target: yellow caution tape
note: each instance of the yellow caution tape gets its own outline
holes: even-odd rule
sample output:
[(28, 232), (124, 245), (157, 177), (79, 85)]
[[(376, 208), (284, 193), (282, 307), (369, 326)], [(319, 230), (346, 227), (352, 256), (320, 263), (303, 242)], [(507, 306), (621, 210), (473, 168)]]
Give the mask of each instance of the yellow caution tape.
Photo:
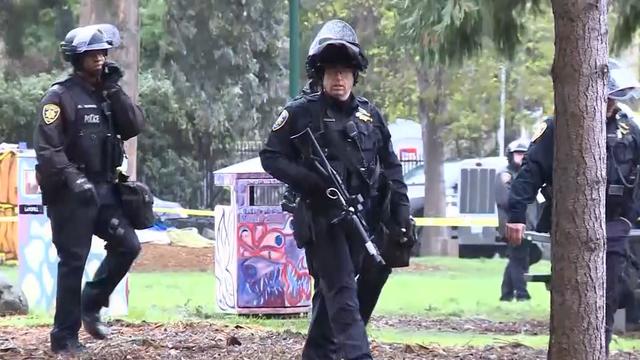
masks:
[(204, 210), (186, 209), (164, 208), (153, 208), (154, 212), (165, 213), (169, 213), (189, 215), (200, 216), (205, 216), (210, 217), (214, 216), (214, 211), (210, 210)]
[(470, 217), (430, 217), (428, 218), (422, 217), (420, 218), (414, 218), (417, 226), (431, 226), (435, 227), (440, 226), (448, 227), (446, 226), (469, 227), (475, 226), (488, 227), (498, 227), (498, 218)]

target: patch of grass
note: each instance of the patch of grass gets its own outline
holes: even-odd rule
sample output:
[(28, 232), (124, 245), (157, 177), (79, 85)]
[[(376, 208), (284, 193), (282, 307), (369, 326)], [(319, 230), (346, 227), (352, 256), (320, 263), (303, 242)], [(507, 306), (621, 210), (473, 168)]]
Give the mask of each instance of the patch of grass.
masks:
[(16, 266), (9, 266), (4, 265), (0, 266), (0, 275), (6, 276), (8, 280), (15, 284), (18, 280), (18, 267)]
[(191, 317), (197, 312), (210, 313), (216, 311), (215, 278), (211, 272), (142, 273), (130, 273), (129, 282), (130, 293), (129, 300), (129, 312), (127, 319), (134, 321), (163, 322), (180, 320)]
[[(432, 331), (407, 331), (387, 329), (373, 329), (368, 331), (372, 338), (378, 341), (384, 342), (418, 344), (436, 344), (440, 346), (448, 346), (452, 347), (463, 346), (476, 346), (495, 345), (511, 343), (520, 343), (538, 349), (546, 349), (548, 345), (548, 335), (505, 335), (495, 334), (459, 333)], [(614, 337), (611, 347), (611, 351), (640, 351), (640, 339), (627, 339), (618, 337)]]
[[(448, 316), (461, 317), (480, 317), (501, 321), (531, 319), (548, 320), (550, 294), (541, 283), (533, 283), (528, 286), (533, 301), (518, 303), (503, 303), (498, 301), (502, 276), (506, 263), (506, 259), (490, 259), (470, 260), (450, 258), (419, 258), (412, 261), (422, 265), (434, 266), (439, 270), (419, 272), (398, 271), (393, 274), (384, 289), (376, 310), (379, 314), (412, 314), (436, 317)], [(544, 261), (531, 268), (532, 272), (548, 272), (549, 263)]]
[[(380, 314), (409, 314), (433, 317), (451, 316), (458, 317), (482, 317), (494, 320), (548, 319), (549, 294), (542, 284), (533, 283), (528, 286), (534, 300), (524, 303), (502, 303), (498, 301), (503, 270), (506, 264), (505, 259), (480, 259), (468, 260), (452, 258), (429, 257), (413, 259), (411, 262), (435, 268), (435, 271), (395, 271), (385, 287), (376, 310)], [(141, 321), (158, 322), (177, 321), (192, 318), (208, 318), (219, 312), (215, 303), (215, 278), (211, 272), (135, 273), (130, 273), (129, 284), (130, 291), (129, 304), (129, 314), (125, 319), (135, 322)], [(0, 319), (0, 324), (34, 324), (51, 322), (51, 315), (34, 314), (25, 319), (14, 320), (8, 319)], [(17, 267), (0, 267), (0, 271), (11, 279), (17, 279)], [(549, 262), (542, 262), (534, 267), (542, 268), (538, 272), (548, 270)]]

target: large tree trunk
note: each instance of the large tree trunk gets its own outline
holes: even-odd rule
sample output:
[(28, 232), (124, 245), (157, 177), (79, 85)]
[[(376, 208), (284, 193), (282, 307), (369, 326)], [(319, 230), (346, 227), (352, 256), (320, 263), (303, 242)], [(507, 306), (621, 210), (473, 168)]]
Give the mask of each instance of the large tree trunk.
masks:
[[(446, 216), (445, 192), (443, 174), (444, 152), (444, 144), (442, 140), (443, 117), (446, 116), (446, 102), (444, 78), (446, 74), (444, 67), (440, 66), (428, 70), (419, 65), (417, 70), (418, 82), (418, 88), (420, 95), (418, 109), (422, 127), (423, 145), (423, 152), (425, 160), (425, 190), (424, 217), (442, 217)], [(440, 227), (425, 227), (422, 232), (420, 247), (420, 255), (448, 255), (453, 256), (457, 255), (457, 243), (448, 238), (446, 228)]]
[[(105, 23), (115, 24), (121, 32), (122, 44), (108, 55), (124, 69), (124, 77), (121, 82), (122, 88), (136, 103), (138, 98), (139, 54), (140, 48), (139, 25), (139, 0), (108, 0), (102, 1), (82, 0), (80, 14), (80, 24), (85, 25)], [(125, 149), (127, 156), (127, 173), (135, 180), (137, 167), (136, 160), (137, 138), (132, 138), (126, 142)]]
[(549, 359), (569, 359), (582, 360), (605, 359), (604, 321), (605, 297), (605, 187), (606, 181), (605, 126), (605, 98), (606, 68), (608, 52), (607, 31), (607, 2), (603, 0), (553, 0), (556, 52), (552, 71), (555, 95), (556, 124), (554, 164), (552, 241), (551, 322), (549, 352)]

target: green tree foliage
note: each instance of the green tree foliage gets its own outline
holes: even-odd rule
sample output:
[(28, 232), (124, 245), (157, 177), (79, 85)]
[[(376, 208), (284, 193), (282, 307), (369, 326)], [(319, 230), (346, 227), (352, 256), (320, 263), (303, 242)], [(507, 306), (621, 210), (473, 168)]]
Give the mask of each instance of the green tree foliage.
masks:
[(79, 0), (7, 0), (0, 3), (0, 32), (6, 55), (10, 60), (9, 76), (15, 74), (20, 75), (52, 70), (55, 66), (60, 68), (61, 62), (57, 53), (59, 40), (74, 26), (74, 11), (78, 10)]
[(60, 73), (53, 73), (49, 74), (43, 74), (17, 79), (8, 80), (5, 76), (0, 75), (0, 142), (16, 143), (22, 141), (32, 144), (34, 126), (38, 118), (36, 113), (38, 105), (44, 93), (56, 79), (63, 75)]
[(140, 81), (140, 102), (143, 104), (148, 121), (144, 133), (138, 137), (138, 157), (139, 165), (138, 178), (149, 186), (157, 197), (179, 202), (187, 206), (199, 206), (203, 195), (198, 186), (202, 181), (202, 173), (194, 170), (199, 168), (196, 143), (199, 135), (195, 115), (195, 108), (180, 103), (172, 83), (161, 70), (151, 70), (141, 74)]
[[(398, 47), (394, 37), (394, 30), (398, 22), (398, 15), (390, 0), (361, 0), (347, 1), (343, 0), (335, 1), (323, 0), (319, 1), (301, 0), (301, 37), (302, 59), (304, 63), (311, 42), (324, 23), (335, 18), (341, 19), (352, 25), (358, 34), (359, 40), (370, 62), (369, 68), (355, 90), (358, 94), (366, 97), (373, 101), (386, 115), (389, 122), (399, 117), (413, 119), (417, 118), (417, 98), (415, 73), (411, 71), (411, 60), (404, 57), (398, 52)], [(303, 80), (307, 76), (302, 74)], [(304, 64), (300, 67), (304, 70)]]
[(281, 50), (286, 43), (284, 35), (286, 10), (284, 2), (268, 1), (253, 1), (241, 2), (229, 0), (211, 0), (194, 3), (186, 0), (168, 0), (167, 29), (170, 39), (169, 50), (163, 60), (170, 76), (183, 95), (197, 102), (202, 128), (214, 135), (205, 141), (211, 150), (223, 149), (237, 139), (256, 139), (264, 136), (277, 114), (277, 107), (283, 106), (286, 90), (286, 76), (280, 60), (287, 54)]

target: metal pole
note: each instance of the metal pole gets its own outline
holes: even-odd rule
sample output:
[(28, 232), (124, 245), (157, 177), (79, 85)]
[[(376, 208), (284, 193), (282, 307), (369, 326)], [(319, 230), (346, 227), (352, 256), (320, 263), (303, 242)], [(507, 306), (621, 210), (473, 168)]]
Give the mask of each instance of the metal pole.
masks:
[(295, 97), (299, 92), (300, 70), (300, 41), (299, 18), (299, 0), (289, 0), (289, 21), (290, 25), (289, 32), (290, 43), (289, 68), (289, 94), (291, 98)]
[(500, 107), (500, 120), (498, 132), (498, 139), (499, 143), (498, 156), (503, 156), (505, 149), (505, 112), (506, 90), (506, 65), (501, 65), (501, 84)]

